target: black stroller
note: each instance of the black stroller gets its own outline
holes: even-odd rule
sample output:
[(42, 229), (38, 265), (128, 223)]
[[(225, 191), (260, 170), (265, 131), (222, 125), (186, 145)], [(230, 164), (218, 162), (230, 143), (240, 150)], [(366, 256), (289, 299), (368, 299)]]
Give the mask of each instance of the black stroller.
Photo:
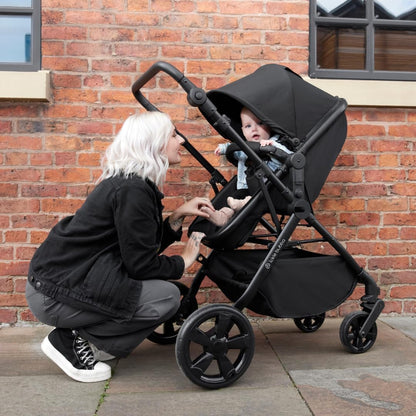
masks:
[[(353, 312), (345, 317), (339, 331), (341, 342), (351, 353), (364, 353), (375, 344), (377, 333), (376, 320), (384, 308), (384, 302), (378, 298), (380, 290), (373, 278), (359, 266), (343, 246), (315, 218), (312, 207), (345, 141), (347, 126), (345, 114), (347, 103), (342, 99), (334, 97), (311, 85), (289, 69), (279, 65), (264, 65), (250, 75), (223, 87), (206, 93), (195, 85), (173, 66), (164, 62), (157, 62), (134, 83), (132, 90), (135, 97), (149, 112), (158, 110), (141, 92), (141, 88), (161, 71), (173, 78), (185, 91), (190, 105), (196, 107), (217, 132), (230, 142), (226, 157), (234, 164), (233, 151), (243, 150), (249, 161), (247, 180), (252, 198), (224, 227), (215, 227), (205, 219), (197, 218), (190, 226), (188, 231), (201, 230), (207, 233), (203, 243), (213, 250), (207, 257), (199, 256), (201, 266), (189, 288), (178, 282), (182, 295), (181, 306), (175, 317), (163, 325), (161, 332), (156, 331), (148, 338), (161, 344), (176, 343), (176, 359), (183, 373), (195, 384), (208, 388), (220, 388), (231, 384), (244, 374), (251, 362), (254, 352), (254, 337), (252, 327), (242, 310), (247, 308), (259, 314), (280, 318), (292, 318), (299, 329), (305, 332), (313, 332), (320, 328), (325, 318), (325, 312), (337, 307), (351, 295), (358, 283), (365, 285), (365, 294), (361, 299), (361, 310)], [(248, 142), (243, 138), (239, 121), (241, 107), (247, 107), (276, 133), (283, 137), (287, 146), (293, 148), (293, 154), (288, 155), (271, 146), (259, 147), (258, 143)], [(184, 147), (212, 174), (210, 182), (215, 193), (212, 203), (217, 209), (225, 205), (227, 197), (234, 192), (236, 177), (228, 181), (185, 139)], [(207, 275), (234, 304), (214, 304), (198, 309), (196, 295), (203, 280)], [(339, 254), (326, 255), (300, 248), (307, 244), (327, 242)], [(297, 226), (311, 227), (319, 234), (318, 238), (303, 240), (291, 240)], [(271, 154), (283, 163), (274, 173), (265, 162)], [(243, 248), (247, 243), (253, 243), (255, 247)]]

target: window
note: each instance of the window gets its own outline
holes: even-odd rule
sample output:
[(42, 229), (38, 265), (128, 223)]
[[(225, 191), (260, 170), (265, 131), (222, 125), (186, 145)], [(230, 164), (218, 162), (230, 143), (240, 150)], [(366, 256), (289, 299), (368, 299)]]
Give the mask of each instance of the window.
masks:
[(0, 70), (5, 71), (36, 71), (40, 69), (40, 33), (41, 29), (40, 10), (40, 0), (0, 0)]
[(311, 0), (310, 57), (310, 78), (336, 78), (359, 79), (398, 80), (416, 80), (416, 0)]

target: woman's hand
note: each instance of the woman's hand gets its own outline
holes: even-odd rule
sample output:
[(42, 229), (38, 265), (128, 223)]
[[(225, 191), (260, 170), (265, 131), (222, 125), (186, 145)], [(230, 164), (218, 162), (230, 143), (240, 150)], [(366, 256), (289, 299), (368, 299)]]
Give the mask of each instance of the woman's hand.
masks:
[(190, 236), (188, 241), (182, 254), (184, 261), (185, 265), (185, 269), (192, 265), (198, 256), (200, 251), (200, 247), (201, 241), (205, 234), (200, 232), (193, 232)]
[(208, 198), (195, 197), (178, 208), (170, 215), (169, 220), (170, 225), (173, 230), (177, 231), (181, 226), (185, 217), (189, 215), (198, 216), (209, 218), (209, 214), (201, 209), (205, 208), (209, 210), (215, 211), (214, 207)]

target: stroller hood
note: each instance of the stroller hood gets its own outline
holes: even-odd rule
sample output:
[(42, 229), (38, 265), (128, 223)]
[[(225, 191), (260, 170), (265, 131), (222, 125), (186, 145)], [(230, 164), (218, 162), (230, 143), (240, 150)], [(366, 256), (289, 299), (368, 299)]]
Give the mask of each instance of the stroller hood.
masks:
[(217, 108), (220, 113), (231, 119), (231, 125), (237, 132), (241, 133), (240, 111), (244, 107), (250, 109), (258, 118), (271, 127), (274, 132), (302, 139), (323, 119), (326, 114), (337, 102), (337, 98), (330, 95), (305, 81), (298, 75), (286, 67), (275, 64), (269, 64), (261, 67), (251, 74), (218, 89), (208, 92), (207, 96)]

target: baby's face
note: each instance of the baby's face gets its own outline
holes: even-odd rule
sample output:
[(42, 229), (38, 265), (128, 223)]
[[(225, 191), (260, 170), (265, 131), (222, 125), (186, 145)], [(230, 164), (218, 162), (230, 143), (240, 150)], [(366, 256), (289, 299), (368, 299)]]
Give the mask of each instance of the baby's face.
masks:
[(241, 113), (242, 131), (245, 137), (248, 141), (252, 141), (259, 142), (262, 140), (266, 140), (270, 138), (270, 131), (269, 127), (261, 122), (251, 111), (247, 109), (243, 109)]

